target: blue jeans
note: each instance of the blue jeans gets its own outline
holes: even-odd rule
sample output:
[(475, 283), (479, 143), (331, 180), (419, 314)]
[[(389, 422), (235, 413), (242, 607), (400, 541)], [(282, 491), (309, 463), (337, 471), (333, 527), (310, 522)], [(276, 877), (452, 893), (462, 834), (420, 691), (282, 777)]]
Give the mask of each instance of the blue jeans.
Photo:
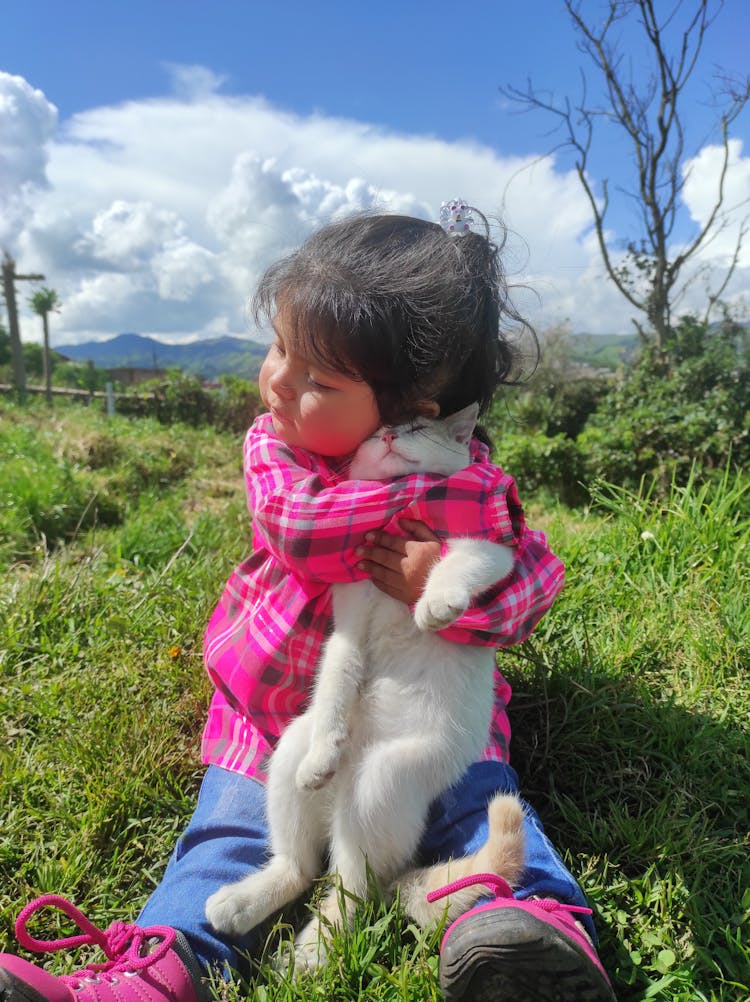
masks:
[[(261, 867), (267, 858), (268, 830), (265, 814), (265, 786), (250, 778), (211, 765), (205, 773), (196, 809), (170, 860), (162, 880), (145, 905), (138, 920), (140, 925), (167, 925), (183, 931), (200, 962), (209, 968), (238, 969), (242, 963), (239, 953), (252, 954), (260, 946), (255, 929), (240, 941), (223, 939), (211, 928), (204, 915), (205, 900), (223, 884), (239, 880), (251, 870)], [(512, 767), (495, 762), (483, 762), (472, 765), (461, 780), (432, 804), (418, 862), (428, 864), (474, 852), (487, 840), (487, 804), (496, 792), (517, 792), (518, 778)], [(526, 863), (521, 886), (514, 895), (521, 900), (530, 896), (552, 896), (572, 904), (586, 906), (584, 895), (545, 835), (537, 814), (524, 802), (526, 847)], [(593, 939), (595, 934), (588, 916), (580, 916)]]

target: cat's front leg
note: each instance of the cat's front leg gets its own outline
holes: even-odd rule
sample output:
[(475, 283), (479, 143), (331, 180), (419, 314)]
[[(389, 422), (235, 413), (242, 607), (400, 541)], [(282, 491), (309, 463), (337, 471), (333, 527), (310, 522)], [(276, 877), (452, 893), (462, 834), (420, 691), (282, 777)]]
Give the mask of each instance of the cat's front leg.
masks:
[(348, 730), (344, 721), (339, 726), (314, 741), (299, 765), (296, 773), (295, 782), (299, 791), (312, 791), (319, 790), (329, 782), (335, 774), (340, 761), (342, 749), (348, 739)]
[(449, 626), (465, 612), (471, 601), (472, 595), (467, 583), (462, 577), (457, 577), (448, 558), (443, 558), (431, 571), (422, 594), (415, 607), (414, 618), (417, 628), (424, 632), (441, 630)]
[(312, 728), (309, 746), (297, 769), (295, 779), (297, 789), (304, 792), (318, 790), (327, 784), (335, 774), (349, 736), (349, 717), (352, 705), (359, 690), (360, 664), (357, 650), (349, 641), (347, 637), (334, 633), (328, 641), (319, 670), (313, 701), (307, 712), (312, 717)]
[(312, 703), (307, 712), (312, 719), (312, 731), (309, 747), (297, 770), (295, 779), (298, 790), (305, 791), (320, 789), (334, 776), (349, 737), (351, 716), (359, 695), (365, 672), (362, 657), (362, 648), (367, 612), (370, 607), (368, 598), (372, 585), (367, 581), (333, 587), (333, 600), (335, 630), (327, 642), (319, 668)]
[(423, 631), (435, 631), (446, 628), (466, 612), (474, 597), (509, 575), (514, 565), (514, 550), (510, 547), (485, 540), (467, 539), (449, 540), (447, 554), (431, 569), (423, 592), (415, 607), (414, 617), (417, 627)]

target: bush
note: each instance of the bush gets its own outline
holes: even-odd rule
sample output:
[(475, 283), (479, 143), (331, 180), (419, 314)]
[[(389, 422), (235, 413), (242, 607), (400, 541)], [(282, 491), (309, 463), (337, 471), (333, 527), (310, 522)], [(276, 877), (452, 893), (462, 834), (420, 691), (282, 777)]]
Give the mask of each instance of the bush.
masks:
[(166, 379), (142, 384), (139, 392), (118, 397), (116, 404), (117, 412), (126, 416), (153, 416), (162, 424), (184, 423), (194, 427), (213, 426), (220, 430), (242, 434), (263, 409), (258, 388), (255, 384), (235, 376), (222, 376), (219, 389), (204, 388), (199, 378), (171, 369)]
[(746, 331), (728, 319), (716, 328), (686, 317), (679, 323), (667, 347), (668, 362), (652, 350), (645, 350), (632, 370), (607, 395), (578, 438), (588, 481), (598, 478), (635, 488), (644, 477), (656, 476), (665, 491), (672, 482), (685, 485), (696, 463), (708, 475), (728, 465), (738, 469), (750, 461), (750, 362)]
[(53, 351), (51, 355), (52, 363), (52, 386), (86, 390), (90, 392), (104, 391), (109, 378), (106, 371), (89, 364), (69, 361), (59, 361), (59, 357)]
[(503, 436), (495, 451), (495, 458), (499, 465), (515, 478), (522, 498), (542, 492), (551, 492), (564, 503), (573, 506), (584, 503), (587, 499), (587, 492), (582, 483), (584, 479), (584, 461), (576, 442), (562, 434), (551, 437), (542, 434), (524, 435), (511, 433)]
[(567, 378), (564, 382), (557, 382), (546, 379), (535, 379), (527, 386), (511, 395), (507, 404), (503, 400), (496, 404), (487, 422), (492, 435), (498, 437), (510, 421), (521, 430), (553, 437), (561, 435), (575, 439), (611, 388), (612, 379), (600, 376)]

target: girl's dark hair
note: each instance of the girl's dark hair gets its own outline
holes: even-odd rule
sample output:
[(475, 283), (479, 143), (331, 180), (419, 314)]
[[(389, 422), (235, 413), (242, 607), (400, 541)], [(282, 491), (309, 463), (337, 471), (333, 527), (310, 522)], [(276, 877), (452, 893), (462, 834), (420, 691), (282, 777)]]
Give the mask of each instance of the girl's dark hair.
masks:
[(286, 333), (304, 354), (330, 369), (363, 379), (372, 387), (383, 422), (393, 424), (416, 417), (419, 401), (437, 401), (442, 416), (453, 413), (475, 401), (486, 411), (499, 384), (512, 382), (521, 355), (502, 330), (510, 320), (532, 331), (511, 305), (498, 247), (488, 237), (471, 232), (459, 237), (449, 236), (438, 224), (401, 215), (357, 215), (326, 226), (312, 235), (297, 251), (270, 267), (261, 280), (252, 304), (257, 323), (269, 319), (283, 306)]

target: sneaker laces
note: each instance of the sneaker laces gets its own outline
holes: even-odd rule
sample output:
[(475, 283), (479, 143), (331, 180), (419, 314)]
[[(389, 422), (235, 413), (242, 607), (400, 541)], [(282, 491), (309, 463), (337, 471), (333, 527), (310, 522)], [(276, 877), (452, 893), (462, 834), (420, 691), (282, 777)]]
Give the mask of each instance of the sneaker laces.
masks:
[[(494, 893), (495, 898), (514, 898), (513, 890), (506, 880), (496, 874), (486, 873), (481, 873), (462, 878), (446, 885), (427, 894), (427, 901), (431, 903), (467, 887), (479, 884), (483, 884), (490, 888)], [(553, 912), (560, 910), (570, 913), (587, 914), (592, 915), (592, 909), (582, 906), (578, 906), (566, 903), (553, 898), (534, 898), (526, 899), (530, 903), (544, 911)]]
[[(82, 970), (72, 975), (61, 975), (59, 979), (73, 987), (79, 987), (82, 980), (91, 982), (116, 980), (118, 972), (128, 977), (145, 969), (163, 958), (171, 949), (176, 937), (175, 929), (164, 926), (141, 927), (115, 920), (105, 931), (99, 928), (68, 900), (57, 895), (43, 895), (26, 905), (19, 914), (15, 926), (16, 937), (23, 947), (34, 952), (43, 953), (75, 948), (86, 945), (97, 945), (108, 959), (104, 962), (87, 964)], [(47, 907), (55, 908), (74, 921), (83, 934), (48, 940), (38, 940), (27, 931), (27, 924), (32, 915)], [(157, 937), (161, 941), (155, 944), (149, 941)]]

